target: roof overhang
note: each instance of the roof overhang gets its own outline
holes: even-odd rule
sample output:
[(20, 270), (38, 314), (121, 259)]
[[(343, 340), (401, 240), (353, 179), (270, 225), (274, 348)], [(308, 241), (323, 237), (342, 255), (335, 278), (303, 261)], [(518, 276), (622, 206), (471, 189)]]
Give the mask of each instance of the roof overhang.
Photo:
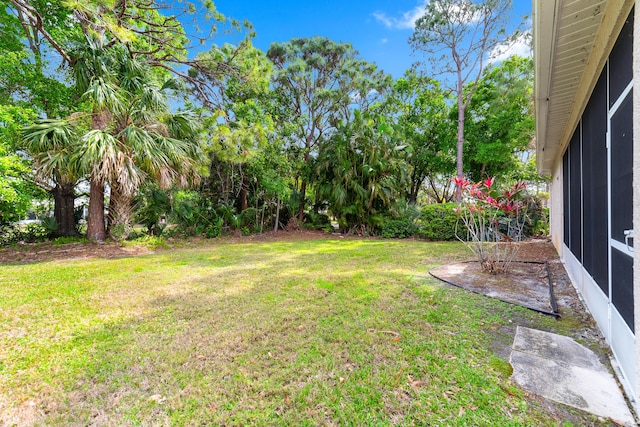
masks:
[(550, 175), (563, 152), (576, 127), (592, 91), (620, 30), (634, 3), (634, 0), (533, 0), (533, 39), (535, 76), (534, 87), (535, 94), (537, 171), (542, 175)]

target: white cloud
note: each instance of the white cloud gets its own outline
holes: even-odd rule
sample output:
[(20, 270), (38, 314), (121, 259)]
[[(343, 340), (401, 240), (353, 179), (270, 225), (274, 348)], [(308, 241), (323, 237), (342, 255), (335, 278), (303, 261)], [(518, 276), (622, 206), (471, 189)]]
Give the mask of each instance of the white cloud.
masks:
[(529, 30), (524, 32), (516, 38), (514, 42), (504, 45), (496, 46), (489, 54), (489, 63), (498, 63), (503, 61), (514, 55), (525, 57), (532, 57), (532, 49), (530, 45), (531, 30)]
[[(377, 11), (373, 13), (374, 18), (388, 28), (395, 29), (414, 29), (417, 20), (423, 16), (429, 0), (422, 0), (417, 6), (410, 10), (402, 13), (400, 17), (390, 16), (383, 12)], [(462, 8), (457, 5), (451, 5), (447, 14), (454, 17), (458, 22), (470, 25), (475, 23), (483, 17), (479, 12), (474, 13), (468, 8)], [(474, 2), (468, 1), (470, 7), (474, 6)]]
[(414, 8), (406, 12), (402, 13), (400, 17), (390, 16), (383, 12), (377, 11), (373, 13), (374, 18), (388, 28), (397, 29), (414, 29), (416, 21), (423, 16), (428, 0), (425, 0)]
[(388, 43), (388, 39), (387, 38), (383, 38), (379, 41), (383, 44), (384, 44)]

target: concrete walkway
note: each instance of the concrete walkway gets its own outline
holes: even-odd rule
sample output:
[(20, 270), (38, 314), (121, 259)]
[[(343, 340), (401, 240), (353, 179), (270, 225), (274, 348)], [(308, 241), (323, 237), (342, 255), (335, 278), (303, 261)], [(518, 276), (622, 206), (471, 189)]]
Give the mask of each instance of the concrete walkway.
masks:
[(524, 389), (538, 395), (612, 420), (624, 426), (635, 426), (636, 422), (628, 407), (617, 383), (610, 373), (593, 352), (568, 337), (518, 326), (511, 353), (510, 360), (513, 367), (512, 379)]

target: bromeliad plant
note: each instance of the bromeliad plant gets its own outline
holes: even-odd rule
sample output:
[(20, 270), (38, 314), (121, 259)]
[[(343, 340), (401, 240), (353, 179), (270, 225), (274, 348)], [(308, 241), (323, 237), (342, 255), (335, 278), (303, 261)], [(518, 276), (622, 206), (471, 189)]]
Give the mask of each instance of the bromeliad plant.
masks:
[(526, 186), (523, 182), (519, 182), (512, 186), (505, 189), (498, 189), (494, 182), (494, 178), (489, 178), (479, 183), (472, 183), (465, 178), (458, 177), (453, 180), (460, 193), (460, 201), (456, 210), (459, 217), (458, 224), (463, 223), (467, 235), (461, 236), (456, 227), (456, 235), (476, 256), (483, 270), (493, 274), (508, 271), (509, 266), (517, 254), (518, 246), (513, 243), (521, 240), (526, 219), (526, 209), (527, 205), (524, 199)]

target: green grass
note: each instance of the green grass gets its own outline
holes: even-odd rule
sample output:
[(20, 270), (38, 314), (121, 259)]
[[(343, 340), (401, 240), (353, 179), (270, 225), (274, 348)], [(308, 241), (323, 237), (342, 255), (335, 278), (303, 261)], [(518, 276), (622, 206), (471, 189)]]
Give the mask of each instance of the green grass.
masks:
[(508, 380), (509, 365), (490, 352), (491, 332), (516, 313), (518, 317), (540, 318), (531, 312), (443, 285), (428, 275), (429, 267), (468, 256), (460, 244), (346, 239), (285, 242), (235, 243), (223, 242), (140, 257), (111, 260), (68, 261), (0, 266), (0, 423), (59, 425), (400, 425), (504, 426), (559, 425), (528, 403), (525, 396)]

